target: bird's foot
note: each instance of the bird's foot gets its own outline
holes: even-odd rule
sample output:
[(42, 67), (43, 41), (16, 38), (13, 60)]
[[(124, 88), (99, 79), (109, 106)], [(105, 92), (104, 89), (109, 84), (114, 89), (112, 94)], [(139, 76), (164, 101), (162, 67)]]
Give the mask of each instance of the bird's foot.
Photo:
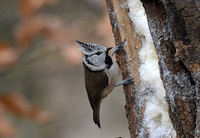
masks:
[(125, 45), (126, 45), (127, 41), (126, 38), (123, 43), (118, 45), (115, 47), (111, 56), (112, 56), (117, 52), (120, 50), (123, 50)]
[(132, 78), (130, 78), (122, 81), (115, 86), (116, 87), (123, 85), (131, 84), (133, 81), (134, 77)]

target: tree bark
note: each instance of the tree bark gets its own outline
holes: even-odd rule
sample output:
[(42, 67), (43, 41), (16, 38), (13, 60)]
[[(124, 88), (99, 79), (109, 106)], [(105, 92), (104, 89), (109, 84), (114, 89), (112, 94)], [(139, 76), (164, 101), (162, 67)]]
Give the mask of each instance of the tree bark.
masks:
[[(149, 26), (158, 57), (159, 61), (160, 74), (166, 93), (166, 98), (169, 110), (169, 116), (176, 132), (176, 137), (200, 137), (200, 62), (200, 0), (142, 0), (146, 12)], [(129, 11), (128, 7), (122, 7), (122, 5), (126, 5), (127, 0), (121, 0), (117, 1), (113, 0), (107, 0), (107, 4), (116, 44), (120, 43), (127, 38), (128, 41), (125, 50), (116, 54), (117, 61), (122, 71), (123, 79), (128, 78), (131, 76), (135, 76), (135, 83), (132, 85), (124, 86), (124, 92), (126, 96), (126, 104), (125, 106), (131, 137), (149, 137), (147, 129), (143, 124), (145, 106), (145, 101), (141, 101), (139, 98), (140, 90), (141, 86), (139, 69), (140, 63), (138, 52), (140, 50), (142, 43), (140, 38), (136, 33), (128, 14)]]
[(199, 99), (200, 87), (199, 83), (200, 81), (200, 13), (200, 1), (196, 0), (164, 0), (160, 1), (156, 0), (142, 0), (145, 8), (151, 33), (153, 38), (156, 49), (159, 59), (160, 71), (164, 86), (166, 90), (166, 95), (169, 107), (169, 114), (178, 137), (200, 137), (199, 133), (200, 123), (199, 109), (200, 109)]
[[(125, 112), (128, 121), (129, 129), (131, 137), (137, 137), (140, 130), (141, 129), (139, 129), (142, 124), (144, 108), (146, 108), (142, 100), (140, 104), (136, 104), (135, 100), (136, 101), (138, 101), (136, 94), (138, 94), (141, 86), (140, 83), (141, 83), (139, 77), (139, 68), (140, 62), (139, 64), (138, 50), (140, 50), (141, 46), (141, 41), (137, 35), (133, 35), (135, 31), (133, 26), (131, 25), (131, 21), (128, 16), (128, 9), (124, 8), (121, 7), (120, 4), (127, 1), (121, 0), (116, 1), (114, 0), (107, 0), (107, 5), (113, 32), (116, 44), (117, 45), (122, 43), (126, 38), (127, 42), (127, 43), (124, 50), (119, 51), (116, 55), (117, 62), (119, 66), (122, 71), (122, 78), (123, 80), (131, 77), (135, 77), (134, 82), (132, 85), (128, 85), (124, 86), (124, 92), (126, 100), (126, 104), (125, 106), (126, 114)], [(125, 52), (127, 51), (128, 53)]]

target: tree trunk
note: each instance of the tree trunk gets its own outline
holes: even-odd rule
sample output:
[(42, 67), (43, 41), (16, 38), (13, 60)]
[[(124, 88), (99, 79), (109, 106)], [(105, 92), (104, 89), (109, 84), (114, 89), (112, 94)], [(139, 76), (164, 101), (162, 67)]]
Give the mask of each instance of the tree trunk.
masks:
[[(142, 74), (143, 62), (141, 51), (143, 47), (147, 50), (146, 43), (151, 42), (146, 35), (146, 33), (143, 34), (137, 30), (136, 16), (134, 17), (137, 13), (132, 12), (134, 4), (139, 4), (134, 8), (137, 9), (140, 5), (140, 1), (136, 0), (107, 0), (107, 4), (116, 44), (120, 43), (126, 39), (128, 41), (124, 51), (121, 51), (116, 54), (117, 61), (122, 71), (123, 79), (127, 78), (131, 76), (135, 76), (134, 84), (130, 85), (124, 86), (124, 92), (126, 96), (126, 104), (125, 106), (131, 137), (151, 137), (155, 136), (164, 137), (200, 137), (200, 82), (200, 13), (200, 0), (141, 0), (146, 12), (149, 28), (158, 58), (160, 77), (163, 83), (159, 86), (156, 86), (151, 82), (146, 83), (146, 80), (142, 77), (148, 73)], [(163, 89), (165, 93), (164, 97), (160, 96), (159, 90)], [(153, 108), (160, 108), (160, 117)], [(172, 121), (163, 121), (163, 117), (167, 120), (166, 114)], [(152, 118), (150, 109), (155, 116)], [(174, 127), (169, 132), (170, 126)], [(166, 108), (168, 112), (162, 111)], [(152, 65), (149, 70), (154, 67)], [(165, 106), (165, 100), (167, 104)], [(159, 129), (160, 126), (162, 130)]]

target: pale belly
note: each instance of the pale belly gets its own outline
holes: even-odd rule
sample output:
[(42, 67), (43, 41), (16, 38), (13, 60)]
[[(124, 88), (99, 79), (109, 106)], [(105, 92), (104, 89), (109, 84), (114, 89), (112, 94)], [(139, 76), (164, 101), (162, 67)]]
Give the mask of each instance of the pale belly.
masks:
[(110, 78), (109, 80), (109, 84), (107, 86), (103, 91), (102, 94), (102, 98), (105, 98), (114, 88), (117, 82), (118, 78), (118, 69), (116, 65), (115, 61), (112, 62), (114, 63), (109, 70), (106, 70), (106, 72)]

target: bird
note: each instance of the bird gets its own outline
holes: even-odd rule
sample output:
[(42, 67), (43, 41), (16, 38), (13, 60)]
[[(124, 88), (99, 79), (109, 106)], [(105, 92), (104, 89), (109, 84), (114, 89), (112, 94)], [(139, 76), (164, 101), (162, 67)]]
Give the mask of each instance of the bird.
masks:
[[(93, 120), (96, 125), (100, 128), (101, 128), (100, 119), (100, 106), (103, 99), (117, 86), (128, 84), (134, 79), (132, 78), (123, 81), (117, 85), (118, 75), (118, 69), (116, 64), (113, 58), (109, 55), (109, 51), (113, 48), (112, 47), (108, 47), (108, 48), (104, 46), (99, 44), (85, 43), (75, 40), (75, 42), (81, 47), (79, 48), (82, 52), (83, 56), (83, 66), (84, 70), (85, 86), (89, 102), (93, 111)], [(124, 46), (120, 45), (114, 49), (112, 55)]]

